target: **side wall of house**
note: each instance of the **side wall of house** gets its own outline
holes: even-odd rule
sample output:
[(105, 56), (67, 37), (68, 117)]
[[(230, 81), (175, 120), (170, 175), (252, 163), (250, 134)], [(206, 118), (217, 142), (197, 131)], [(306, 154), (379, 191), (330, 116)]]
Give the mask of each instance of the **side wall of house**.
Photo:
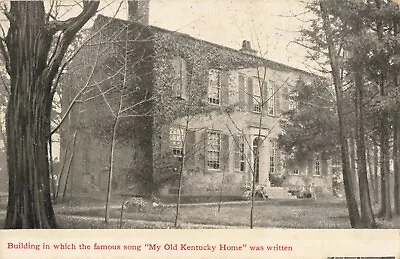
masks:
[(105, 17), (99, 16), (92, 30), (93, 37), (77, 58), (75, 64), (75, 70), (70, 70), (70, 75), (66, 81), (63, 93), (62, 107), (64, 113), (77, 93), (79, 96), (61, 130), (61, 161), (63, 165), (60, 193), (64, 192), (63, 187), (67, 186), (66, 193), (80, 195), (90, 194), (97, 196), (96, 189), (105, 195), (110, 169), (112, 138), (115, 142), (113, 161), (114, 166), (113, 187), (113, 193), (122, 192), (133, 195), (148, 195), (153, 191), (152, 176), (152, 118), (149, 114), (152, 106), (152, 45), (145, 41), (151, 37), (150, 32), (141, 26), (118, 20), (111, 20)]
[(333, 190), (332, 183), (333, 172), (332, 163), (330, 159), (319, 159), (319, 166), (316, 165), (316, 160), (317, 154), (312, 159), (308, 159), (299, 164), (295, 166), (287, 166), (285, 173), (285, 178), (282, 185), (290, 190), (295, 191), (312, 191), (317, 193), (317, 195), (322, 193), (325, 194), (333, 194)]

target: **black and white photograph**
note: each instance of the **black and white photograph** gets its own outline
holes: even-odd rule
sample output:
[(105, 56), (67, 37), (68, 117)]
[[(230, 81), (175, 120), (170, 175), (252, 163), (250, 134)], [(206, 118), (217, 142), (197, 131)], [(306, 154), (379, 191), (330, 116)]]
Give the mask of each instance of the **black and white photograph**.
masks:
[(400, 113), (400, 2), (393, 0), (172, 0), (110, 0), (98, 1), (72, 0), (8, 1), (0, 1), (0, 223), (0, 258), (25, 258), (28, 252), (35, 258), (152, 258), (163, 255), (199, 258), (383, 258), (400, 257), (400, 182), (399, 155)]
[[(5, 229), (215, 229), (353, 230), (400, 229), (400, 108), (400, 2), (393, 0), (172, 0), (107, 0), (101, 1), (47, 0), (43, 1), (0, 1), (0, 225)], [(251, 250), (289, 252), (296, 250), (293, 243), (251, 245), (245, 243), (236, 245), (218, 244), (213, 250), (224, 247), (237, 251)], [(48, 249), (47, 245), (5, 240), (7, 249)], [(170, 243), (158, 249), (175, 250), (188, 245)], [(61, 249), (87, 249), (77, 244), (60, 244)], [(157, 244), (143, 244), (142, 249), (156, 250)], [(392, 257), (330, 257), (325, 258), (396, 258)], [(212, 250), (213, 243), (195, 248)], [(91, 249), (104, 249), (97, 242)], [(140, 246), (132, 245), (126, 249), (137, 250)]]

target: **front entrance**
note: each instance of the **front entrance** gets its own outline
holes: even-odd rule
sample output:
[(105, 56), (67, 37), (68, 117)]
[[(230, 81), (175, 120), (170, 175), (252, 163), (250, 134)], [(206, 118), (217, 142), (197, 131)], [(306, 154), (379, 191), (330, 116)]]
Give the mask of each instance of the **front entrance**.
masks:
[(269, 140), (271, 139), (265, 137), (264, 135), (260, 135), (255, 132), (256, 134), (252, 135), (252, 141), (250, 142), (252, 145), (252, 158), (251, 160), (253, 169), (250, 173), (251, 173), (251, 179), (253, 179), (257, 185), (261, 185), (265, 187), (270, 187), (269, 175), (270, 163), (270, 150)]

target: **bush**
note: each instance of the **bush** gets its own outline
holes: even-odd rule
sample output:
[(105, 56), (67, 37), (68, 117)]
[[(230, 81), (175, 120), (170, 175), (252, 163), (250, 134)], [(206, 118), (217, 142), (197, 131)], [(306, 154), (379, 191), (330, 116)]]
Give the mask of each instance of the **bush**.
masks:
[(286, 178), (286, 176), (285, 175), (271, 174), (269, 176), (269, 180), (271, 184), (271, 186), (280, 187), (281, 187), (283, 183)]
[[(255, 198), (262, 199), (267, 199), (268, 197), (264, 189), (264, 186), (256, 186), (254, 192), (255, 190)], [(247, 200), (250, 200), (252, 195), (252, 190), (251, 186), (245, 186), (244, 191), (242, 197)]]

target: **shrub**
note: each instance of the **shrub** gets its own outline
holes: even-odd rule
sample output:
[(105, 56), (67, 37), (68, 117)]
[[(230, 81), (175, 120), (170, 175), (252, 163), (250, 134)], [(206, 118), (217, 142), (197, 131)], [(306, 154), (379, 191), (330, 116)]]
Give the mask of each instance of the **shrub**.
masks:
[[(264, 186), (259, 185), (261, 186), (255, 186), (255, 198), (258, 198), (267, 199), (268, 197), (264, 189)], [(244, 188), (243, 194), (242, 197), (247, 200), (250, 200), (252, 195), (252, 190), (251, 186), (246, 185)]]

